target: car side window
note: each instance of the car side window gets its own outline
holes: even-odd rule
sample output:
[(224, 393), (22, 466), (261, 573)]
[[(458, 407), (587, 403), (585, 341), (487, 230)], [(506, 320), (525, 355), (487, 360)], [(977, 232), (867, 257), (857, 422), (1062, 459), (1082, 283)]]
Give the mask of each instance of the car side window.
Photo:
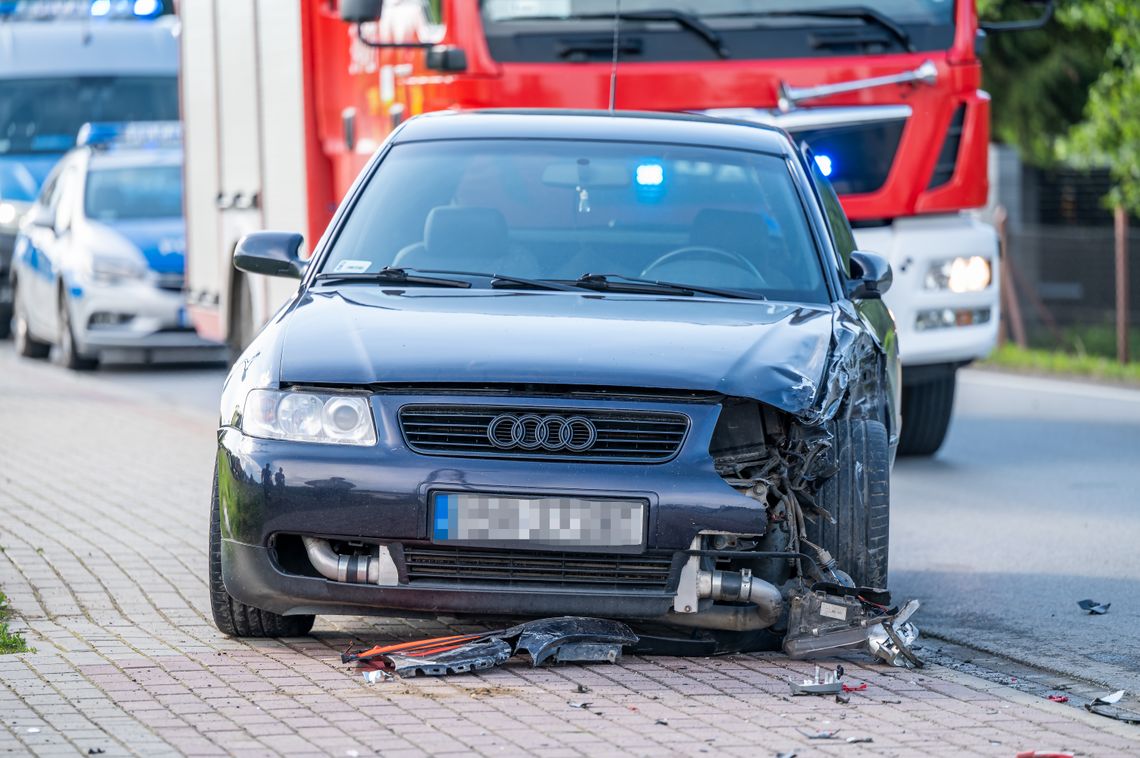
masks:
[(804, 155), (826, 215), (833, 243), (839, 256), (842, 269), (845, 274), (850, 273), (850, 257), (857, 247), (852, 228), (831, 183), (824, 174), (818, 162), (810, 150), (805, 148)]
[(36, 199), (36, 204), (50, 208), (62, 171), (60, 166), (56, 166), (45, 181)]

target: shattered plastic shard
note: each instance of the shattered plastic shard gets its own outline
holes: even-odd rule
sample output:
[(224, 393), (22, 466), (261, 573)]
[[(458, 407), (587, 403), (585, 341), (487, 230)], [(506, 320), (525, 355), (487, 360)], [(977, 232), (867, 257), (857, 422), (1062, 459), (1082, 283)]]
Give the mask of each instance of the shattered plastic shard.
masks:
[(407, 655), (399, 653), (386, 653), (382, 657), (400, 677), (420, 675), (435, 676), (463, 673), (491, 668), (508, 660), (514, 652), (507, 642), (495, 637), (460, 645), (452, 649), (440, 652), (416, 655)]
[(622, 646), (635, 644), (639, 639), (627, 625), (617, 621), (594, 618), (565, 616), (532, 621), (514, 627), (503, 634), (503, 638), (509, 640), (516, 638), (514, 649), (515, 653), (524, 651), (531, 655), (533, 665), (537, 667), (549, 659), (559, 662), (615, 661), (620, 657)]
[(1091, 615), (1102, 615), (1108, 612), (1112, 603), (1103, 603), (1090, 599), (1078, 600), (1078, 606), (1082, 609), (1087, 611)]

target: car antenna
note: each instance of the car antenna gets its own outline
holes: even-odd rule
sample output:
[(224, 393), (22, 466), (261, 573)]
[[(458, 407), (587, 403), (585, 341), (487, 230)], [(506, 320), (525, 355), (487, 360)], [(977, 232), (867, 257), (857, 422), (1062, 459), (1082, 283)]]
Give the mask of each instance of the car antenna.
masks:
[(613, 31), (612, 56), (612, 61), (610, 77), (609, 102), (609, 110), (612, 114), (615, 109), (615, 104), (617, 80), (617, 72), (619, 52), (620, 6), (622, 0), (615, 0), (615, 9)]

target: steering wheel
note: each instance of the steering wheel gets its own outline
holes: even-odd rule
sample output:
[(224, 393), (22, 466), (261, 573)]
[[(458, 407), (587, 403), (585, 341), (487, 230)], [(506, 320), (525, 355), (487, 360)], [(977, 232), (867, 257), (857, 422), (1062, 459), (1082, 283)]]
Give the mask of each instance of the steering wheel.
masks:
[(665, 254), (650, 263), (640, 274), (640, 278), (652, 278), (654, 270), (682, 258), (690, 258), (696, 260), (718, 260), (727, 263), (752, 275), (760, 285), (767, 285), (764, 277), (752, 262), (743, 256), (737, 253), (709, 246), (694, 246), (682, 247)]

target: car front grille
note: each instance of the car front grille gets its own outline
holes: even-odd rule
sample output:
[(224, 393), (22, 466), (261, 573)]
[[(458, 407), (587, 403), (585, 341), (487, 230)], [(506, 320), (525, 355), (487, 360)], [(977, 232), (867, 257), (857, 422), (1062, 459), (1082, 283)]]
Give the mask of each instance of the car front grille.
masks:
[[(422, 454), (435, 455), (545, 459), (603, 462), (664, 462), (675, 456), (683, 443), (689, 424), (687, 416), (677, 413), (623, 410), (472, 405), (408, 405), (399, 410), (399, 419), (404, 438), (411, 449)], [(536, 440), (535, 427), (540, 421), (546, 425)], [(517, 434), (512, 434), (516, 420), (520, 425)]]
[(558, 552), (538, 552), (435, 546), (405, 545), (403, 551), (409, 584), (492, 585), (522, 588), (538, 588), (543, 587), (625, 592), (634, 591), (663, 593), (669, 591), (673, 559), (670, 554), (632, 555)]

